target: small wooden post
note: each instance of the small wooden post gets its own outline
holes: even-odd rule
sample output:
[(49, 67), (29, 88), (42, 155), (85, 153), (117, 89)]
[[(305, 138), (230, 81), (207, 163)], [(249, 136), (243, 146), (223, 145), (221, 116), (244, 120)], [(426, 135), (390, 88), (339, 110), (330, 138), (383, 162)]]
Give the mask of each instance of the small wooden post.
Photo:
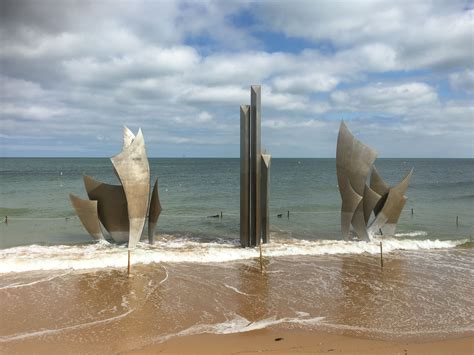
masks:
[(131, 268), (131, 251), (129, 248), (128, 253), (128, 266), (127, 273), (130, 278)]
[(380, 241), (380, 258), (381, 266), (383, 269), (383, 254), (382, 241)]
[(262, 247), (262, 241), (261, 239), (259, 244), (260, 258), (260, 271), (263, 272), (263, 262)]
[(456, 226), (458, 226), (458, 216), (456, 216)]

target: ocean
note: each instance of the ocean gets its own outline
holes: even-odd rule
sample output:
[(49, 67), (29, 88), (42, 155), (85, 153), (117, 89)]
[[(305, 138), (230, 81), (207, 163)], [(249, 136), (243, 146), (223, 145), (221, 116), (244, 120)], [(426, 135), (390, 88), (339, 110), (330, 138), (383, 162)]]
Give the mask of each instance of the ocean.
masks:
[[(156, 245), (149, 246), (145, 237), (132, 254), (133, 278), (126, 277), (127, 251), (125, 246), (93, 242), (76, 217), (68, 199), (69, 192), (87, 198), (81, 175), (86, 174), (105, 182), (119, 184), (108, 158), (1, 158), (0, 163), (0, 304), (0, 348), (9, 352), (34, 342), (63, 343), (79, 351), (86, 340), (95, 345), (94, 349), (105, 354), (116, 350), (113, 340), (131, 349), (185, 334), (238, 332), (268, 327), (313, 328), (360, 336), (386, 339), (399, 338), (435, 339), (473, 334), (474, 301), (470, 295), (474, 286), (472, 240), (474, 221), (474, 159), (378, 159), (375, 164), (384, 179), (392, 185), (397, 183), (414, 167), (414, 173), (407, 193), (408, 201), (402, 212), (395, 237), (378, 237), (372, 242), (343, 241), (340, 234), (340, 198), (337, 186), (335, 159), (272, 159), (270, 173), (270, 243), (263, 247), (264, 271), (260, 272), (258, 249), (239, 247), (239, 159), (150, 158), (151, 178), (158, 177), (160, 198), (163, 209), (156, 230)], [(379, 241), (384, 249), (384, 269), (379, 266)], [(222, 218), (209, 217), (222, 213)]]

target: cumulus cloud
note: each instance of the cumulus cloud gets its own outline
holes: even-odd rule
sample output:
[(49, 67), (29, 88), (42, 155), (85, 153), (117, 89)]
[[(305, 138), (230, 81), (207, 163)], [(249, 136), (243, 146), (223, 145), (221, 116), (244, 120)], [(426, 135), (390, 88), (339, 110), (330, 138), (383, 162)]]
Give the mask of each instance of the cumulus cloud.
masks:
[(298, 0), (289, 2), (259, 2), (257, 12), (266, 27), (275, 31), (281, 31), (291, 37), (302, 37), (316, 42), (329, 40), (332, 44), (342, 49), (362, 47), (376, 43), (384, 43), (383, 47), (372, 46), (375, 58), (395, 60), (399, 66), (408, 69), (442, 66), (472, 66), (472, 18), (474, 11), (463, 1), (441, 2), (390, 2), (377, 0), (360, 2), (352, 1), (323, 1)]
[(342, 110), (359, 111), (372, 111), (399, 114), (405, 113), (414, 108), (422, 107), (439, 103), (436, 91), (430, 86), (424, 83), (417, 82), (400, 84), (390, 85), (380, 83), (343, 91), (339, 90), (331, 93), (331, 98), (338, 108)]
[(463, 72), (457, 72), (450, 75), (449, 78), (450, 84), (453, 89), (467, 92), (473, 94), (474, 92), (474, 70), (467, 70)]
[[(164, 1), (100, 2), (5, 0), (2, 4), (0, 31), (2, 46), (0, 53), (1, 119), (0, 139), (4, 155), (64, 153), (82, 155), (110, 155), (120, 148), (121, 126), (142, 127), (152, 156), (210, 155), (238, 156), (239, 106), (250, 102), (249, 85), (262, 84), (262, 132), (265, 146), (276, 156), (333, 156), (339, 118), (350, 119), (350, 125), (376, 142), (381, 133), (393, 147), (384, 153), (397, 156), (407, 153), (401, 142), (386, 137), (404, 135), (431, 145), (431, 155), (446, 154), (446, 149), (464, 155), (473, 155), (463, 142), (466, 132), (472, 132), (472, 96), (474, 89), (472, 17), (473, 9), (462, 2), (396, 3), (378, 0), (361, 2), (305, 1), (279, 2)], [(303, 40), (299, 48), (289, 49), (272, 39), (275, 34), (287, 42)], [(418, 155), (415, 148), (409, 155)]]

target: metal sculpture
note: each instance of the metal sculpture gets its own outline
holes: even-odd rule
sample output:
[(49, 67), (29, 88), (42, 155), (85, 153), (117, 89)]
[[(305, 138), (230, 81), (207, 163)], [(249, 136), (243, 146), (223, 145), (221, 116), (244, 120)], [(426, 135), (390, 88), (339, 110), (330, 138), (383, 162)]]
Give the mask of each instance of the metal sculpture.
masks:
[(142, 235), (147, 215), (149, 209), (148, 223), (149, 222), (148, 238), (151, 244), (154, 240), (154, 230), (161, 212), (161, 205), (159, 200), (157, 180), (156, 180), (150, 201), (150, 170), (143, 135), (140, 129), (136, 136), (126, 127), (124, 127), (122, 152), (111, 158), (115, 172), (122, 185), (111, 185), (95, 180), (85, 174), (84, 182), (89, 201), (70, 195), (71, 201), (75, 210), (86, 230), (96, 239), (104, 239), (100, 227), (101, 223), (112, 239), (117, 242), (128, 242), (128, 250), (135, 248)]
[(104, 183), (96, 180), (89, 176), (84, 175), (83, 178), (86, 191), (90, 200), (97, 202), (98, 216), (104, 227), (114, 241), (119, 242), (128, 242), (129, 226), (129, 222), (127, 205), (127, 201), (123, 187), (120, 185), (113, 185)]
[(269, 218), (268, 205), (269, 197), (268, 193), (269, 175), (269, 171), (271, 156), (266, 154), (262, 156), (261, 149), (261, 85), (251, 85), (251, 105), (242, 105), (240, 108), (241, 126), (240, 155), (241, 162), (240, 171), (241, 182), (240, 209), (240, 241), (242, 246), (255, 246), (269, 241)]
[(154, 243), (154, 231), (160, 214), (162, 209), (161, 204), (159, 199), (158, 188), (158, 180), (156, 177), (155, 181), (154, 186), (151, 197), (149, 209), (148, 230), (148, 235), (149, 243), (152, 244)]
[(127, 201), (127, 206), (129, 221), (129, 234), (128, 245), (129, 249), (133, 249), (140, 239), (144, 226), (148, 208), (148, 201), (150, 189), (150, 173), (148, 161), (146, 153), (143, 135), (140, 128), (137, 135), (129, 144), (124, 142), (124, 147), (121, 153), (111, 158), (115, 171), (123, 186)]
[[(406, 200), (405, 194), (413, 169), (400, 184), (391, 189), (382, 179), (373, 165), (377, 155), (376, 151), (356, 139), (342, 120), (341, 122), (337, 143), (336, 158), (336, 166), (339, 189), (342, 201), (341, 210), (341, 231), (344, 237), (348, 237), (351, 229), (358, 239), (368, 241), (375, 232), (384, 231), (388, 234), (394, 234), (395, 227)], [(365, 183), (372, 168), (370, 187)], [(373, 211), (376, 219), (367, 227)]]
[(97, 209), (97, 201), (85, 200), (78, 197), (72, 194), (69, 194), (70, 199), (75, 211), (79, 218), (81, 222), (92, 237), (97, 240), (105, 240), (100, 226), (100, 222)]
[(337, 146), (336, 157), (336, 165), (339, 188), (342, 200), (341, 219), (341, 228), (344, 236), (348, 236), (351, 223), (359, 239), (370, 240), (367, 231), (366, 224), (364, 219), (363, 198), (368, 174), (377, 155), (376, 151), (372, 149), (356, 139), (349, 130), (342, 120), (340, 127)]
[(399, 184), (389, 189), (380, 199), (380, 203), (377, 204), (376, 209), (374, 208), (375, 219), (369, 227), (369, 233), (373, 235), (379, 232), (385, 235), (394, 235), (395, 233), (397, 222), (406, 203), (407, 199), (405, 195), (413, 172), (413, 167), (411, 170)]

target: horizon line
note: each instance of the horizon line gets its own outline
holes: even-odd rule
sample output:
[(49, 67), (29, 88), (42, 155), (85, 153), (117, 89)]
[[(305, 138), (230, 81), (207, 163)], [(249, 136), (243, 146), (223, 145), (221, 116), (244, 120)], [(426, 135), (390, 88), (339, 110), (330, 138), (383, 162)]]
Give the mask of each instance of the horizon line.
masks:
[[(0, 156), (0, 159), (110, 159), (110, 156)], [(240, 159), (240, 157), (227, 157), (205, 156), (153, 156), (147, 158), (152, 159)], [(377, 157), (377, 159), (474, 159), (474, 157), (425, 157), (422, 156), (418, 157)], [(272, 156), (272, 159), (336, 159), (336, 157), (281, 157), (276, 157)]]

